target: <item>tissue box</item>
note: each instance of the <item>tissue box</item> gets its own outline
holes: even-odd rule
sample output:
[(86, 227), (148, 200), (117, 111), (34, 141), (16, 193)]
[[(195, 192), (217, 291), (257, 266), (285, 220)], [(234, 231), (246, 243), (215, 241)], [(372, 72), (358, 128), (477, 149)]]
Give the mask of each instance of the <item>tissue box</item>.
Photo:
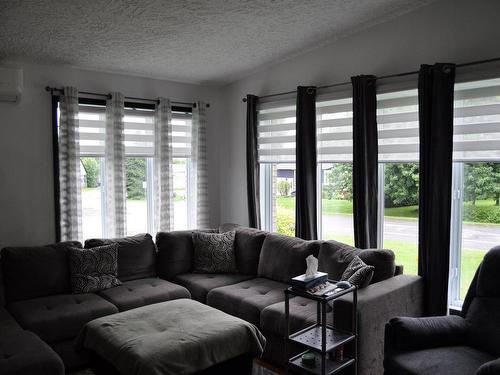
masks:
[(313, 288), (318, 285), (324, 283), (328, 280), (328, 274), (323, 272), (317, 272), (315, 276), (307, 278), (305, 274), (292, 278), (291, 283), (292, 287), (298, 290), (304, 291)]

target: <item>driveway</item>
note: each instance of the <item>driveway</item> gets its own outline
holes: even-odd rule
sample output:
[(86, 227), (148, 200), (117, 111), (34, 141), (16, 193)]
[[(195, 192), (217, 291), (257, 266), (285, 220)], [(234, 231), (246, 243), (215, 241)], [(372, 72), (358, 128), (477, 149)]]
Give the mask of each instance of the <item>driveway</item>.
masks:
[[(485, 251), (495, 246), (500, 245), (500, 225), (472, 224), (463, 224), (462, 229), (462, 240), (463, 238), (462, 248)], [(418, 243), (418, 220), (408, 220), (393, 218), (385, 218), (384, 227), (384, 240), (404, 241)], [(353, 232), (353, 220), (352, 215), (323, 215), (323, 233), (327, 232), (336, 233), (341, 236), (352, 236)]]

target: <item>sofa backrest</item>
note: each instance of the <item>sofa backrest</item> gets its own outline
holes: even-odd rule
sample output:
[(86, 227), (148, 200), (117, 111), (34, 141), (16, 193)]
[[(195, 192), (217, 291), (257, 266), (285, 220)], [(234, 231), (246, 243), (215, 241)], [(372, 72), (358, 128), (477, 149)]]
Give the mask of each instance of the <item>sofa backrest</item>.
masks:
[(191, 272), (193, 268), (193, 258), (194, 248), (192, 238), (193, 231), (189, 230), (183, 230), (185, 231), (158, 232), (156, 236), (156, 245), (158, 250), (157, 259), (157, 272), (159, 277), (168, 280), (179, 274)]
[(321, 241), (307, 241), (299, 238), (273, 233), (268, 233), (263, 243), (259, 259), (258, 276), (268, 278), (277, 281), (288, 283), (291, 278), (305, 273), (306, 267), (306, 263), (305, 259), (310, 255), (318, 256)]
[(118, 243), (118, 278), (122, 281), (127, 281), (156, 276), (156, 248), (151, 235), (146, 233), (122, 238), (110, 239), (90, 239), (85, 241), (85, 248), (91, 248), (113, 243)]
[(78, 242), (64, 242), (45, 246), (31, 247), (5, 247), (1, 252), (3, 277), (5, 292), (5, 298), (7, 302), (37, 298), (43, 296), (66, 293), (70, 293), (70, 274), (67, 256), (67, 248), (70, 246), (79, 247), (83, 246)]
[(331, 240), (329, 241), (323, 241), (320, 248), (318, 260), (318, 270), (329, 273), (329, 278), (333, 280), (340, 280), (341, 277), (347, 266), (355, 256), (358, 256), (367, 264), (375, 267), (373, 277), (371, 281), (372, 284), (377, 282), (382, 281), (394, 276), (396, 269), (394, 253), (390, 250), (382, 249), (359, 249), (346, 244)]
[(226, 223), (220, 226), (219, 230), (220, 234), (229, 231), (235, 231), (235, 239), (234, 246), (237, 270), (241, 273), (249, 275), (257, 275), (261, 250), (265, 239), (268, 232), (263, 231), (256, 229), (235, 224)]
[(469, 329), (469, 339), (474, 346), (495, 356), (496, 357), (500, 356), (500, 279), (498, 275), (500, 271), (500, 245), (489, 251), (485, 256), (476, 274), (475, 279), (469, 288), (474, 290), (469, 290), (466, 300), (471, 305), (467, 308), (465, 317), (468, 323)]

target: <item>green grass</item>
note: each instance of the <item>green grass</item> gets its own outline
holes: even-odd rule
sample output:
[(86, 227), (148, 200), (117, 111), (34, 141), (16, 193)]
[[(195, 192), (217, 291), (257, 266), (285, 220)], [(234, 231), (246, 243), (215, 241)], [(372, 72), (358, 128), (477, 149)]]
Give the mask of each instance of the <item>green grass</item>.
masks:
[[(323, 215), (332, 215), (336, 214), (345, 215), (352, 215), (353, 210), (352, 201), (331, 199), (322, 199), (322, 211)], [(418, 220), (418, 206), (405, 206), (403, 207), (397, 207), (385, 208), (384, 212), (384, 216), (389, 217), (411, 219)], [(294, 210), (295, 204), (295, 197), (277, 197), (277, 206), (284, 209)], [(480, 200), (476, 202), (476, 207), (488, 207), (489, 210), (500, 213), (500, 206), (495, 206), (495, 202), (492, 200)], [(465, 202), (465, 206), (471, 206), (471, 202)]]

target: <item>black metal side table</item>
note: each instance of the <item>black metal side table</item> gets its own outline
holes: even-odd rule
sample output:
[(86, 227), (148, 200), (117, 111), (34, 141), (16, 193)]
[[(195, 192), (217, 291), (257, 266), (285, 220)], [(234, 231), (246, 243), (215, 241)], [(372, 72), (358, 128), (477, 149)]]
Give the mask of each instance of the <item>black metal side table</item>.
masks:
[[(289, 359), (286, 366), (286, 370), (287, 374), (291, 371), (302, 374), (319, 374), (324, 375), (337, 373), (345, 369), (349, 366), (353, 366), (353, 374), (357, 375), (357, 288), (353, 286), (347, 289), (336, 289), (331, 294), (321, 295), (314, 295), (309, 293), (296, 290), (291, 287), (285, 290), (285, 307), (286, 329), (285, 352), (288, 356), (288, 348), (290, 343), (294, 343), (308, 349)], [(290, 335), (289, 301), (292, 296), (298, 296), (317, 301), (317, 319), (316, 323)], [(349, 293), (353, 293), (352, 326), (352, 331), (346, 331), (338, 329), (334, 327), (334, 318), (329, 325), (326, 318), (328, 302), (332, 301)], [(346, 346), (348, 343), (350, 346), (349, 354), (345, 354), (341, 360), (336, 360), (333, 358), (329, 358), (329, 354), (342, 347)], [(302, 355), (308, 352), (314, 353), (315, 365), (311, 366), (302, 363)], [(331, 284), (336, 282), (328, 280)]]

